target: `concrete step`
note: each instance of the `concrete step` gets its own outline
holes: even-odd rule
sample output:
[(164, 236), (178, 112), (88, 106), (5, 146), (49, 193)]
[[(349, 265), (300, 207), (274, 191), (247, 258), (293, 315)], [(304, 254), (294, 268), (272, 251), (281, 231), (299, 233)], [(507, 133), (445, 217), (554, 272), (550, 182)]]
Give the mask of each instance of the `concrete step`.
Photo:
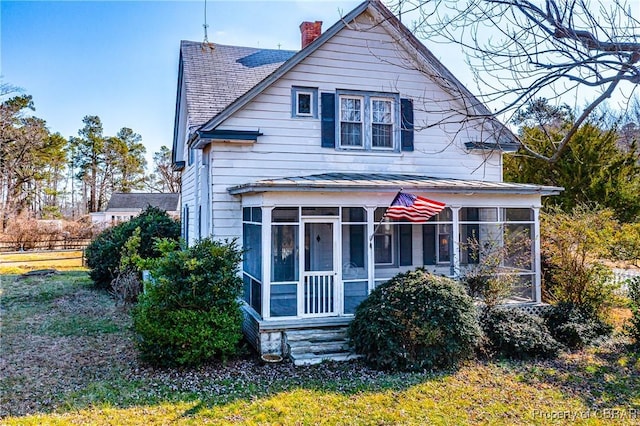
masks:
[(300, 342), (290, 343), (290, 354), (303, 354), (307, 353), (314, 354), (333, 353), (346, 352), (350, 352), (348, 341), (344, 338), (343, 340), (320, 342), (312, 343), (314, 342)]
[(352, 353), (339, 352), (341, 353), (330, 353), (318, 355), (313, 354), (295, 355), (290, 356), (295, 366), (309, 365), (313, 365), (318, 364), (324, 361), (339, 361), (337, 362), (347, 361), (359, 358), (361, 356)]
[(318, 342), (347, 339), (347, 328), (332, 328), (330, 329), (320, 329), (298, 330), (292, 330), (286, 332), (288, 342), (309, 341)]

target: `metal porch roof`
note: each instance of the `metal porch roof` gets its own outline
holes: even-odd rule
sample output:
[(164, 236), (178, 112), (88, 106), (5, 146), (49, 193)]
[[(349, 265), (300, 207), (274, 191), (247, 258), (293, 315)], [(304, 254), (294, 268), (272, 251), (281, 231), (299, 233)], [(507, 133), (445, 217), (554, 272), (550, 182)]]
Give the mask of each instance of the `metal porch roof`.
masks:
[(375, 173), (371, 174), (357, 173), (326, 173), (315, 175), (266, 179), (239, 185), (228, 188), (228, 192), (233, 195), (262, 192), (283, 192), (298, 191), (305, 192), (328, 191), (340, 192), (346, 191), (383, 192), (393, 192), (398, 190), (449, 193), (474, 192), (502, 194), (529, 194), (552, 195), (559, 194), (564, 188), (560, 187), (504, 182), (490, 182), (474, 180), (449, 179), (407, 174), (389, 174)]

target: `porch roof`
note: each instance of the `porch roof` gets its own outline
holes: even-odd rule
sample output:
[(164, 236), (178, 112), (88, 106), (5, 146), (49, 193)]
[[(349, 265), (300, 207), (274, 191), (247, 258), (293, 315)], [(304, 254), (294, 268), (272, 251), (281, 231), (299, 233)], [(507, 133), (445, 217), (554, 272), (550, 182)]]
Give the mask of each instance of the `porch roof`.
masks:
[(554, 195), (559, 194), (565, 188), (550, 186), (504, 182), (491, 182), (472, 180), (449, 179), (407, 174), (357, 173), (325, 173), (315, 175), (266, 179), (239, 185), (228, 188), (228, 192), (233, 195), (262, 192), (289, 192), (293, 191), (306, 192), (337, 192), (350, 191), (373, 192), (395, 192), (401, 189), (425, 192), (454, 193), (467, 193), (474, 192), (504, 194), (527, 194)]

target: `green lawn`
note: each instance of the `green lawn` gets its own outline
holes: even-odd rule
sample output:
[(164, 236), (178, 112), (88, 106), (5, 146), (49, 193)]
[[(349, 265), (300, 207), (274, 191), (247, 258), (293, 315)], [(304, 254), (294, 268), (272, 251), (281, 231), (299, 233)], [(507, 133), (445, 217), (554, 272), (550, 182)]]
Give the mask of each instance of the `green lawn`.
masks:
[(0, 361), (0, 422), (8, 424), (419, 424), (537, 424), (568, 423), (567, 417), (576, 416), (576, 424), (611, 424), (611, 418), (617, 417), (615, 424), (638, 424), (640, 420), (640, 356), (627, 348), (623, 339), (617, 338), (598, 348), (565, 355), (556, 360), (521, 362), (510, 361), (470, 362), (455, 371), (427, 373), (385, 373), (372, 370), (358, 362), (294, 368), (290, 363), (262, 367), (250, 353), (239, 359), (192, 369), (154, 369), (140, 364), (136, 359), (128, 314), (115, 306), (108, 294), (93, 291), (85, 272), (68, 272), (47, 278), (20, 279), (16, 276), (1, 275), (2, 357)]

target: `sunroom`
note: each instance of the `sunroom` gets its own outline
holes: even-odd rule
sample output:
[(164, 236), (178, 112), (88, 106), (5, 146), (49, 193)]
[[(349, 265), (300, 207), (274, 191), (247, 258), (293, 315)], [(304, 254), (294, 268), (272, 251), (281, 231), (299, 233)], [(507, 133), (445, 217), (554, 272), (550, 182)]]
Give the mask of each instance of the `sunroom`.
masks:
[[(437, 274), (458, 278), (487, 259), (493, 247), (505, 248), (515, 235), (519, 236), (518, 243), (501, 257), (501, 270), (517, 276), (509, 302), (525, 303), (540, 302), (539, 210), (542, 196), (556, 194), (561, 188), (509, 183), (438, 179), (409, 175), (362, 175), (340, 173), (259, 181), (230, 188), (229, 193), (242, 196), (242, 220), (244, 258), (243, 270), (245, 310), (259, 323), (275, 323), (284, 328), (333, 318), (348, 321), (361, 301), (377, 286), (400, 272), (422, 267)], [(400, 188), (407, 192), (444, 202), (447, 207), (425, 223), (391, 220), (384, 217), (385, 210)]]

